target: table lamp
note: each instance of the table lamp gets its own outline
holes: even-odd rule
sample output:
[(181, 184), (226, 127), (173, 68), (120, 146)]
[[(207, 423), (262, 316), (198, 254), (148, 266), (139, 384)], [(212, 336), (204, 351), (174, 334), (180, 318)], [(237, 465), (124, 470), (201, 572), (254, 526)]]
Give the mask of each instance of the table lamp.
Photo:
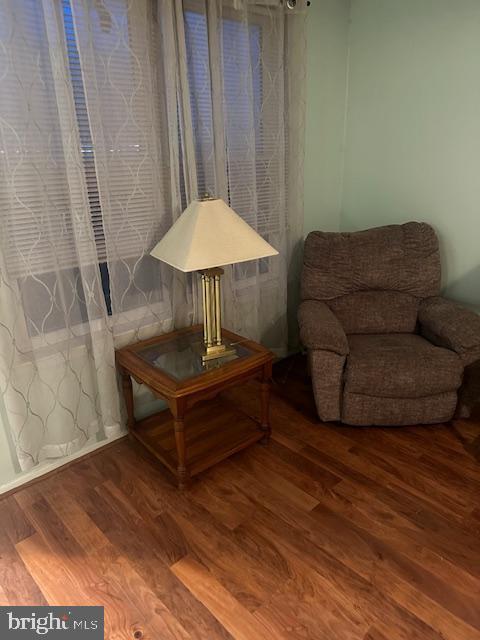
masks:
[(207, 196), (201, 199), (192, 201), (181, 215), (151, 252), (152, 256), (183, 272), (197, 271), (201, 274), (203, 301), (203, 335), (202, 362), (231, 355), (236, 352), (222, 342), (221, 323), (221, 299), (220, 278), (224, 271), (221, 267), (227, 264), (238, 263), (271, 256), (278, 255), (278, 251), (269, 244), (221, 199)]

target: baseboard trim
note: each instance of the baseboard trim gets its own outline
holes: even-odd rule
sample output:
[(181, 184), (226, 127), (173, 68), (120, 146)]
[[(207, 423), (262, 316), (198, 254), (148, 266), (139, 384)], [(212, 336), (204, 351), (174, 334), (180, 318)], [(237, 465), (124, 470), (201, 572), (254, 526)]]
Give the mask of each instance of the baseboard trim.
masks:
[(66, 468), (75, 465), (83, 460), (99, 453), (106, 448), (112, 446), (120, 440), (127, 438), (127, 433), (122, 433), (107, 440), (98, 442), (87, 447), (73, 454), (66, 459), (61, 459), (43, 465), (39, 468), (35, 468), (13, 480), (1, 486), (0, 487), (0, 500), (1, 500), (18, 491), (32, 485), (40, 480), (53, 475)]

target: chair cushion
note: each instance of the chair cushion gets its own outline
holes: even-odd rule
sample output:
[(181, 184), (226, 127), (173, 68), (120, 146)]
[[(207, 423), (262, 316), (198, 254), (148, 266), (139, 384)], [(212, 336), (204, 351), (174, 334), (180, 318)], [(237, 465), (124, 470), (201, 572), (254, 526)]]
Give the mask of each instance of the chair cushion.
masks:
[(346, 334), (414, 333), (416, 329), (419, 304), (419, 299), (409, 294), (395, 291), (358, 291), (326, 302), (342, 326)]
[(402, 225), (391, 225), (362, 231), (337, 233), (316, 231), (311, 232), (306, 239), (304, 250), (301, 290), (302, 299), (330, 300), (358, 291), (373, 290), (396, 291), (410, 294), (419, 298), (438, 295), (440, 290), (441, 271), (438, 239), (433, 228), (425, 223), (410, 222)]
[(390, 398), (369, 396), (361, 394), (345, 393), (342, 406), (342, 422), (356, 426), (400, 426), (420, 424), (434, 424), (447, 422), (453, 417), (457, 401), (457, 395), (456, 391), (452, 391), (420, 398)]
[(419, 335), (413, 334), (384, 334), (380, 335), (348, 335), (350, 350), (346, 366), (345, 392), (378, 397), (401, 398), (417, 398), (434, 395), (458, 389), (462, 381), (463, 365), (459, 356), (454, 352), (432, 344)]

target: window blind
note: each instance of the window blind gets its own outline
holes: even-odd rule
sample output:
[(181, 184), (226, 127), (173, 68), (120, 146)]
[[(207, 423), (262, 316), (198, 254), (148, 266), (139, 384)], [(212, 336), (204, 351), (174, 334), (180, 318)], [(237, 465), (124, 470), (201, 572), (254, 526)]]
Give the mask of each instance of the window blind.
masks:
[[(71, 83), (91, 224), (99, 263), (136, 259), (146, 254), (170, 224), (169, 167), (160, 161), (162, 144), (167, 145), (168, 136), (160, 105), (161, 97), (154, 84), (158, 52), (158, 25), (154, 24), (153, 3), (147, 0), (132, 3), (125, 0), (112, 0), (102, 3), (83, 3), (78, 0), (59, 0), (57, 7), (63, 22), (68, 77), (59, 81)], [(68, 182), (66, 159), (69, 144), (76, 144), (76, 139), (62, 140), (59, 109), (66, 107), (57, 103), (51, 56), (46, 29), (42, 3), (35, 0), (22, 0), (13, 40), (8, 50), (0, 98), (2, 116), (7, 125), (2, 127), (0, 145), (0, 166), (6, 187), (0, 191), (0, 209), (4, 221), (8, 271), (15, 277), (38, 275), (78, 265), (78, 247), (86, 238), (75, 238), (72, 220), (72, 206), (78, 206)], [(3, 26), (2, 40), (8, 41), (9, 35)]]
[[(229, 205), (263, 235), (280, 230), (284, 219), (285, 161), (285, 146), (283, 120), (284, 115), (280, 108), (284, 101), (278, 94), (283, 91), (283, 45), (281, 35), (283, 27), (274, 17), (251, 7), (248, 25), (240, 19), (234, 10), (225, 9), (221, 24), (223, 101)], [(184, 15), (188, 70), (196, 154), (199, 193), (215, 190), (214, 169), (213, 122), (207, 18), (201, 4), (193, 1), (185, 5)]]
[(198, 193), (200, 197), (209, 192), (214, 196), (215, 186), (213, 124), (212, 107), (212, 93), (210, 77), (207, 22), (206, 15), (199, 10), (184, 10), (185, 33), (187, 60), (188, 78), (190, 94), (191, 116), (194, 139), (197, 173)]
[[(7, 33), (9, 21), (0, 19), (0, 41), (9, 42), (9, 47), (2, 52), (2, 90), (0, 94), (0, 110), (2, 117), (0, 128), (0, 169), (3, 185), (0, 191), (0, 213), (2, 220), (2, 239), (5, 244), (6, 263), (9, 273), (14, 276), (42, 273), (75, 263), (76, 252), (73, 238), (70, 196), (66, 172), (64, 149), (62, 139), (42, 4), (34, 0), (24, 0), (19, 6), (15, 18), (15, 33)], [(12, 2), (11, 8), (14, 12), (16, 8)]]
[[(148, 253), (162, 229), (168, 228), (169, 212), (169, 168), (162, 161), (162, 144), (166, 149), (168, 139), (165, 122), (161, 120), (160, 96), (155, 83), (156, 67), (158, 63), (158, 29), (151, 0), (111, 0), (91, 5), (71, 0), (72, 4), (81, 73), (72, 75), (73, 85), (83, 83), (86, 107), (79, 90), (80, 99), (77, 103), (78, 121), (85, 156), (94, 155), (94, 162), (85, 162), (87, 183), (92, 197), (92, 217), (99, 259), (112, 261), (139, 257)], [(89, 144), (89, 126), (93, 138), (91, 155)], [(87, 5), (89, 14), (84, 13)]]
[[(159, 160), (168, 156), (168, 135), (161, 104), (162, 98), (153, 81), (159, 54), (158, 29), (150, 0), (111, 0), (101, 3), (83, 3), (76, 0), (58, 0), (63, 12), (65, 46), (88, 197), (89, 212), (99, 263), (133, 259), (145, 255), (171, 224), (170, 199), (170, 168)], [(42, 2), (22, 0), (14, 40), (9, 50), (0, 105), (9, 127), (2, 127), (2, 144), (11, 150), (1, 155), (0, 162), (7, 188), (0, 191), (0, 206), (6, 230), (4, 236), (10, 272), (15, 276), (35, 275), (78, 266), (78, 239), (73, 238), (72, 203), (65, 166), (65, 142), (62, 137)], [(285, 160), (280, 92), (283, 88), (281, 27), (274, 16), (252, 7), (248, 24), (242, 21), (233, 9), (224, 9), (220, 31), (228, 194), (230, 205), (264, 236), (282, 227)], [(199, 193), (215, 191), (212, 100), (207, 22), (205, 13), (196, 2), (185, 4), (185, 29)], [(2, 32), (2, 39), (8, 40), (9, 34)]]

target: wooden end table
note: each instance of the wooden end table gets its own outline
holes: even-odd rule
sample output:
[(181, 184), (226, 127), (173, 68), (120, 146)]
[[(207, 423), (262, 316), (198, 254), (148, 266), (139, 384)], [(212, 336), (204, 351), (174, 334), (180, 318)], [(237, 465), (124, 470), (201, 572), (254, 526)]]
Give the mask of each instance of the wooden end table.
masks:
[[(185, 487), (190, 478), (225, 458), (257, 441), (267, 442), (270, 435), (269, 410), (269, 397), (273, 355), (269, 350), (259, 344), (223, 329), (224, 340), (235, 349), (234, 355), (202, 364), (199, 347), (203, 339), (203, 327), (198, 325), (139, 342), (116, 351), (116, 363), (121, 375), (128, 418), (129, 434), (143, 445), (177, 477), (179, 489)], [(219, 394), (229, 388), (245, 382), (253, 378), (260, 379), (260, 420), (256, 420)], [(155, 396), (167, 402), (169, 408), (141, 420), (135, 420), (132, 384), (132, 378), (148, 387)]]

